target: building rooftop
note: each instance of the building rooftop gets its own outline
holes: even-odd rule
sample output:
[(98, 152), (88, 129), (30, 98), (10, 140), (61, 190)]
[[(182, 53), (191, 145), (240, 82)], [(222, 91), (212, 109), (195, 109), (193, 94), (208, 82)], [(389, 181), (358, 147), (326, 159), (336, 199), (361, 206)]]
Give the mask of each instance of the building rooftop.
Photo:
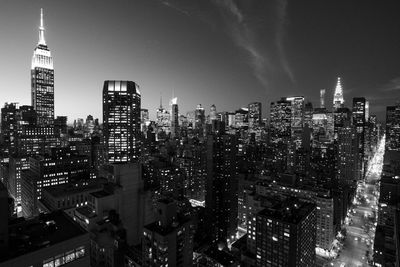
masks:
[(91, 195), (96, 198), (101, 198), (106, 197), (112, 195), (112, 194), (104, 190), (99, 190), (101, 191), (92, 192)]
[(51, 196), (59, 198), (65, 196), (92, 190), (101, 189), (103, 184), (100, 180), (96, 179), (96, 181), (90, 181), (88, 185), (84, 185), (78, 184), (77, 185), (69, 183), (58, 185), (43, 188), (43, 192), (44, 191), (48, 192)]
[(144, 228), (149, 230), (152, 232), (157, 233), (163, 236), (164, 236), (172, 232), (180, 227), (185, 224), (189, 223), (191, 219), (183, 217), (179, 218), (181, 216), (178, 216), (178, 219), (170, 225), (164, 227), (160, 225), (158, 221), (152, 223), (145, 226)]
[(8, 251), (0, 253), (0, 262), (8, 260), (34, 251), (39, 250), (70, 239), (87, 234), (87, 232), (69, 218), (66, 214), (61, 211), (56, 211), (48, 214), (44, 214), (29, 220), (19, 220), (11, 221), (9, 227), (9, 244)]
[(231, 266), (235, 261), (235, 260), (234, 256), (229, 253), (222, 250), (217, 249), (217, 248), (212, 247), (207, 250), (204, 253), (206, 256), (212, 259), (223, 266)]
[(95, 211), (87, 206), (83, 206), (81, 207), (76, 208), (76, 211), (79, 212), (79, 213), (87, 218), (92, 218), (98, 216), (93, 212)]
[(301, 221), (316, 208), (316, 205), (313, 203), (304, 202), (294, 198), (289, 198), (284, 201), (276, 202), (271, 206), (264, 209), (257, 214), (260, 216), (270, 218), (276, 221), (279, 221), (289, 223), (297, 224)]

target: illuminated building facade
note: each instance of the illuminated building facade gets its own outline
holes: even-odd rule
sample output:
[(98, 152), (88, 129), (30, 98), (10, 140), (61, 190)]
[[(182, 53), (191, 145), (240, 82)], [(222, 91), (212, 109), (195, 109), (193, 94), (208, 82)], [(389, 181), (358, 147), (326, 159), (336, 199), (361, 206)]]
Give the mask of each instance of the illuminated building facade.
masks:
[(1, 162), (9, 162), (9, 156), (15, 154), (17, 147), (18, 123), (17, 114), (18, 108), (16, 103), (5, 103), (5, 106), (1, 110), (1, 141)]
[(160, 106), (156, 111), (156, 121), (158, 132), (163, 131), (161, 132), (169, 133), (170, 131), (170, 114), (167, 110), (162, 107), (162, 98), (160, 98)]
[(199, 131), (199, 133), (203, 133), (203, 132), (205, 125), (205, 111), (201, 104), (198, 104), (195, 111), (195, 129)]
[(252, 127), (259, 126), (262, 122), (262, 106), (260, 102), (253, 102), (248, 105), (248, 116), (249, 128), (254, 128)]
[(210, 122), (211, 124), (213, 120), (217, 120), (217, 113), (216, 106), (213, 104), (212, 106), (211, 104), (209, 118)]
[(39, 41), (34, 51), (32, 59), (31, 76), (31, 83), (32, 105), (37, 112), (38, 120), (38, 126), (52, 126), (54, 123), (54, 74), (53, 59), (46, 43), (44, 35), (43, 12), (41, 8), (41, 17), (39, 31)]
[(335, 89), (333, 103), (334, 110), (335, 109), (342, 107), (344, 104), (343, 90), (342, 87), (341, 83), (341, 79), (342, 78), (338, 77), (337, 82)]
[(353, 98), (353, 110), (352, 108), (353, 125), (356, 129), (358, 140), (358, 145), (359, 149), (358, 156), (359, 154), (358, 169), (362, 171), (361, 172), (360, 175), (364, 174), (365, 165), (364, 161), (365, 151), (365, 142), (366, 110), (366, 99), (363, 97), (357, 97)]
[(387, 150), (400, 150), (400, 103), (399, 103), (395, 106), (388, 106), (386, 109), (386, 141), (385, 146)]
[(171, 133), (172, 137), (177, 137), (179, 133), (179, 113), (177, 101), (177, 99), (176, 97), (171, 100)]
[(140, 116), (141, 96), (138, 85), (134, 82), (130, 81), (105, 81), (103, 89), (103, 129), (105, 140), (105, 147), (108, 154), (108, 163), (122, 163), (133, 162), (139, 159), (140, 153)]
[(291, 102), (283, 98), (279, 101), (275, 102), (271, 102), (270, 116), (271, 136), (271, 141), (274, 143), (281, 142), (285, 143), (289, 142), (291, 136), (292, 114), (292, 109)]

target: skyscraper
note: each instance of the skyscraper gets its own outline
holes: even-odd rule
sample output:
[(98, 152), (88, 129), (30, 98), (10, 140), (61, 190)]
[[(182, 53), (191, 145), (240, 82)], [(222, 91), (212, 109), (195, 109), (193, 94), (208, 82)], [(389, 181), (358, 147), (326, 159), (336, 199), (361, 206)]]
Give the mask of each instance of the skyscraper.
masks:
[(208, 135), (207, 142), (207, 170), (206, 193), (206, 197), (205, 201), (207, 214), (209, 214), (209, 229), (210, 241), (215, 244), (218, 243), (225, 243), (230, 236), (235, 234), (237, 223), (237, 181), (235, 165), (236, 161), (237, 145), (237, 141), (235, 135), (223, 134), (220, 133), (212, 135)]
[(205, 111), (201, 104), (198, 104), (195, 111), (195, 129), (199, 131), (200, 135), (202, 135), (204, 130), (205, 122)]
[(165, 109), (163, 108), (162, 103), (162, 97), (160, 97), (160, 106), (156, 111), (156, 122), (158, 130), (161, 132), (169, 133), (170, 131), (170, 116), (169, 112)]
[(105, 144), (106, 151), (108, 152), (108, 163), (124, 163), (137, 161), (140, 155), (140, 130), (141, 96), (138, 85), (134, 82), (130, 81), (105, 81), (103, 89), (103, 117)]
[(337, 83), (334, 94), (333, 105), (334, 109), (336, 109), (342, 107), (344, 103), (343, 91), (341, 83), (341, 80), (338, 76)]
[(292, 116), (292, 109), (291, 102), (283, 98), (279, 101), (275, 102), (271, 102), (270, 115), (271, 139), (272, 143), (278, 143), (279, 141), (285, 143), (289, 142), (291, 134)]
[(210, 123), (212, 123), (212, 121), (217, 119), (217, 114), (216, 107), (213, 103), (213, 106), (212, 104), (210, 108), (210, 112), (209, 117)]
[(400, 148), (400, 103), (399, 103), (395, 106), (388, 106), (386, 109), (386, 141), (385, 145), (387, 150), (399, 150)]
[(359, 155), (359, 159), (358, 163), (359, 165), (358, 169), (361, 170), (361, 175), (364, 174), (364, 159), (365, 151), (364, 153), (365, 139), (366, 111), (366, 99), (363, 97), (356, 97), (354, 98), (353, 99), (353, 107), (352, 112), (353, 120), (353, 124), (356, 130), (358, 139)]
[(248, 105), (248, 117), (249, 127), (252, 128), (261, 124), (262, 120), (262, 106), (260, 102), (253, 102)]
[(172, 137), (176, 137), (178, 136), (179, 126), (179, 113), (177, 101), (177, 97), (174, 97), (171, 101), (171, 133)]
[(44, 35), (43, 12), (41, 8), (41, 15), (39, 31), (39, 40), (32, 57), (31, 76), (31, 83), (32, 105), (37, 112), (38, 120), (38, 126), (51, 126), (54, 122), (54, 76), (53, 59), (46, 43)]

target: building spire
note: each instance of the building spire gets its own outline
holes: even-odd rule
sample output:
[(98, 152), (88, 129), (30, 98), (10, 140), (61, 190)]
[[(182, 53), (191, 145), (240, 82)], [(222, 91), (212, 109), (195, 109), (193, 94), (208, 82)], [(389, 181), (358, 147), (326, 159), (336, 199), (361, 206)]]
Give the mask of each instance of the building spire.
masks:
[(339, 77), (338, 76), (337, 83), (334, 94), (334, 101), (333, 103), (335, 108), (339, 108), (340, 107), (344, 104), (343, 91), (341, 83), (341, 78)]
[(44, 34), (45, 29), (44, 28), (43, 11), (42, 7), (41, 9), (40, 19), (39, 34), (39, 43), (37, 44), (42, 45), (46, 45)]
[(160, 109), (162, 109), (162, 94), (160, 92)]

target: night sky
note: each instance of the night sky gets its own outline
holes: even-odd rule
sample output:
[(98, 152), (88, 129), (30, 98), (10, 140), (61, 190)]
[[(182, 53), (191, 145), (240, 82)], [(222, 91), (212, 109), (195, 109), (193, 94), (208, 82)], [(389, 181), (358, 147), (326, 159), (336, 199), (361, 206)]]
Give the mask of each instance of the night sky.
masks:
[(326, 89), (327, 95), (326, 103), (331, 103), (337, 76), (341, 76), (346, 104), (351, 105), (351, 97), (364, 95), (370, 102), (371, 113), (378, 114), (379, 119), (384, 119), (385, 106), (394, 104), (400, 97), (400, 1), (388, 0), (381, 1), (357, 0), (330, 1), (312, 0), (158, 0), (102, 1), (98, 0), (38, 1), (0, 0), (0, 49), (1, 53), (0, 74), (0, 103), (13, 102), (30, 105), (30, 67), (33, 50), (37, 44), (40, 7), (44, 9), (45, 34), (47, 43), (54, 57), (55, 75), (55, 115), (67, 115), (70, 122), (79, 117), (84, 118), (89, 114), (102, 119), (102, 87), (104, 80), (111, 79), (133, 80), (140, 85), (142, 94), (142, 107), (149, 109), (151, 118), (155, 118), (155, 110), (159, 105), (161, 94), (165, 108), (173, 94), (178, 97), (180, 112), (184, 114), (200, 103), (209, 111), (210, 104), (215, 104), (218, 111), (233, 111), (253, 101), (262, 101), (264, 115), (269, 108), (269, 104), (282, 96), (303, 95), (318, 107), (319, 89)]

